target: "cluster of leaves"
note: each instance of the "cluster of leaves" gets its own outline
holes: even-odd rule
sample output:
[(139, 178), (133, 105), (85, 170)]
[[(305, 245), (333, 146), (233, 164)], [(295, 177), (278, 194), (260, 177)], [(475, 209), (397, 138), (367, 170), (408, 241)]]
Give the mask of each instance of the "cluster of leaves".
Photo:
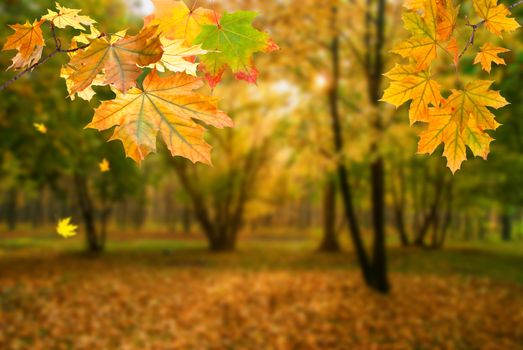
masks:
[[(199, 267), (187, 269), (178, 267), (183, 263), (200, 261), (198, 257), (183, 255), (179, 261), (172, 257), (157, 257), (147, 263), (133, 255), (104, 259), (84, 259), (71, 255), (30, 257), (24, 255), (17, 258), (9, 254), (0, 261), (0, 320), (2, 327), (0, 334), (0, 349), (158, 349), (419, 349), (521, 349), (523, 338), (522, 287), (514, 285), (502, 284), (472, 278), (416, 276), (394, 276), (395, 293), (385, 298), (360, 285), (357, 273), (337, 270), (306, 271), (302, 270), (257, 272), (234, 269), (223, 271)], [(40, 263), (35, 274), (35, 258)]]
[[(456, 172), (467, 157), (467, 146), (475, 156), (487, 157), (492, 139), (486, 130), (496, 130), (499, 125), (489, 108), (498, 109), (508, 104), (498, 91), (491, 90), (492, 81), (482, 80), (473, 80), (462, 86), (459, 76), (458, 66), (461, 58), (475, 44), (476, 32), (484, 28), (501, 38), (502, 33), (516, 30), (520, 25), (511, 17), (509, 9), (495, 0), (473, 0), (473, 7), (480, 21), (475, 24), (465, 23), (473, 30), (460, 52), (459, 44), (455, 30), (461, 6), (455, 6), (451, 0), (409, 0), (404, 4), (406, 11), (403, 15), (404, 26), (413, 35), (400, 43), (391, 51), (409, 60), (408, 64), (398, 64), (385, 75), (392, 81), (381, 99), (398, 107), (410, 100), (409, 118), (411, 125), (417, 122), (428, 123), (426, 129), (421, 132), (418, 148), (419, 153), (433, 153), (440, 144), (444, 144), (444, 155), (452, 172)], [(435, 78), (431, 69), (438, 56), (452, 58), (457, 77), (454, 88), (444, 89)], [(509, 51), (486, 42), (480, 49), (473, 62), (481, 64), (482, 69), (490, 73), (492, 63), (501, 64), (506, 63), (497, 55)], [(443, 93), (449, 90), (449, 94), (445, 98)]]
[[(55, 11), (51, 10), (39, 20), (10, 26), (15, 32), (6, 41), (3, 50), (17, 50), (10, 69), (30, 71), (58, 53), (67, 53), (71, 60), (62, 68), (61, 75), (66, 81), (70, 99), (79, 98), (90, 100), (96, 93), (92, 86), (109, 86), (116, 96), (113, 100), (105, 101), (96, 109), (92, 122), (87, 126), (101, 131), (115, 127), (111, 140), (121, 140), (128, 156), (139, 163), (150, 153), (156, 151), (157, 135), (161, 135), (172, 155), (185, 157), (194, 162), (211, 163), (211, 147), (204, 139), (205, 128), (202, 124), (220, 128), (233, 126), (232, 120), (223, 112), (218, 109), (218, 99), (195, 91), (205, 86), (204, 80), (198, 77), (198, 71), (202, 72), (212, 89), (220, 82), (224, 73), (229, 67), (238, 79), (255, 84), (258, 72), (252, 62), (254, 53), (274, 51), (277, 47), (267, 34), (259, 31), (252, 26), (257, 13), (245, 11), (219, 14), (213, 10), (201, 8), (188, 8), (184, 1), (168, 0), (154, 0), (155, 12), (144, 19), (144, 25), (137, 35), (129, 35), (125, 30), (111, 35), (98, 30), (95, 20), (80, 14), (80, 10), (63, 7), (57, 3)], [(56, 48), (50, 55), (42, 58), (45, 43), (42, 27), (44, 23), (49, 23)], [(69, 27), (83, 32), (73, 38), (68, 48), (64, 48), (61, 39), (57, 37), (56, 28), (64, 29)]]

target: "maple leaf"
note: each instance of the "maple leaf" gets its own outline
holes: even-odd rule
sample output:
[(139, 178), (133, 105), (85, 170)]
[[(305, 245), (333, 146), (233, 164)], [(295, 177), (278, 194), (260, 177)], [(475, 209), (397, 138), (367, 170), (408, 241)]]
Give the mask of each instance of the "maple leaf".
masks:
[(160, 39), (164, 53), (160, 61), (150, 66), (151, 68), (155, 68), (160, 72), (167, 70), (174, 72), (185, 72), (196, 77), (197, 71), (198, 63), (194, 63), (188, 60), (195, 56), (203, 55), (207, 53), (207, 51), (202, 49), (200, 45), (189, 47), (185, 46), (184, 40), (173, 40), (161, 37)]
[(453, 59), (453, 62), (454, 66), (457, 66), (459, 62), (459, 50), (456, 38), (452, 37), (449, 42), (446, 48), (447, 50), (447, 52), (449, 52)]
[(105, 173), (110, 171), (110, 165), (109, 161), (105, 158), (99, 164), (99, 166), (100, 172)]
[(172, 40), (181, 39), (185, 41), (187, 45), (191, 45), (201, 32), (201, 26), (207, 24), (216, 23), (218, 16), (214, 11), (202, 8), (189, 9), (183, 1), (171, 0), (152, 0), (155, 10), (149, 23), (154, 25), (158, 25), (162, 36)]
[(514, 18), (506, 16), (511, 14), (505, 5), (501, 4), (497, 5), (497, 0), (473, 0), (473, 5), (476, 12), (485, 22), (486, 28), (493, 33), (501, 37), (502, 31), (512, 31), (520, 27), (519, 23)]
[(418, 153), (423, 154), (425, 153), (432, 154), (437, 147), (443, 143), (444, 147), (443, 156), (447, 157), (447, 165), (453, 173), (460, 169), (461, 165), (467, 158), (466, 153), (467, 145), (475, 155), (487, 159), (489, 152), (489, 145), (493, 139), (483, 130), (477, 124), (474, 118), (469, 118), (466, 125), (463, 129), (452, 117), (453, 112), (451, 106), (446, 106), (442, 108), (431, 108), (429, 122), (427, 128), (419, 134), (420, 138), (418, 146)]
[(447, 101), (448, 106), (452, 111), (452, 118), (461, 129), (467, 126), (469, 117), (472, 117), (476, 122), (477, 126), (484, 130), (495, 129), (500, 125), (495, 120), (494, 116), (487, 107), (491, 107), (497, 109), (505, 106), (509, 103), (498, 92), (489, 89), (493, 82), (489, 81), (478, 80), (468, 83), (463, 90), (453, 90)]
[(25, 59), (23, 57), (21, 53), (17, 53), (17, 54), (12, 60), (12, 64), (6, 69), (8, 70), (12, 69), (17, 70), (25, 69), (32, 66), (38, 62), (42, 56), (43, 50), (43, 46), (36, 46), (36, 47), (32, 54), (29, 58)]
[(409, 117), (411, 125), (418, 121), (427, 121), (429, 105), (438, 106), (442, 98), (439, 85), (432, 77), (429, 70), (420, 72), (417, 72), (415, 65), (396, 65), (392, 70), (385, 74), (391, 81), (390, 86), (385, 91), (381, 100), (388, 102), (398, 107), (410, 100), (412, 100), (409, 111)]
[(136, 86), (136, 80), (142, 72), (139, 66), (147, 66), (156, 62), (161, 59), (163, 52), (160, 41), (156, 33), (158, 27), (154, 26), (143, 28), (136, 36), (126, 36), (123, 32), (113, 36), (109, 41), (106, 37), (94, 39), (88, 48), (73, 56), (68, 65), (73, 72), (67, 78), (72, 82), (70, 92), (72, 94), (82, 91), (90, 87), (99, 74), (103, 72), (105, 77), (104, 84), (108, 85), (112, 85), (121, 92), (125, 92), (130, 88)]
[(453, 32), (456, 25), (457, 16), (459, 11), (460, 6), (454, 7), (452, 0), (438, 0), (437, 3), (436, 31), (438, 41), (445, 41), (449, 40)]
[(44, 123), (33, 123), (33, 125), (38, 132), (42, 134), (46, 134), (48, 130)]
[(100, 37), (102, 33), (95, 27), (92, 24), (90, 27), (90, 33), (82, 33), (74, 37), (73, 37), (72, 41), (76, 43), (86, 44), (84, 45), (90, 44), (91, 41)]
[(227, 67), (230, 67), (238, 79), (254, 83), (257, 77), (257, 72), (252, 63), (252, 57), (254, 53), (267, 51), (269, 47), (273, 46), (267, 34), (259, 31), (251, 25), (257, 15), (255, 12), (247, 11), (240, 11), (235, 13), (224, 13), (218, 24), (206, 25), (202, 25), (202, 31), (195, 41), (194, 44), (201, 44), (202, 48), (209, 51), (206, 55), (201, 58), (208, 82), (213, 87), (221, 80), (221, 76)]
[(35, 21), (32, 25), (28, 21), (24, 24), (9, 25), (16, 32), (10, 36), (9, 36), (2, 50), (18, 50), (18, 54), (15, 58), (12, 67), (21, 68), (29, 65), (29, 62), (35, 61), (35, 52), (40, 52), (38, 59), (40, 58), (42, 49), (45, 45), (41, 28), (42, 21)]
[(501, 47), (497, 47), (487, 42), (481, 48), (479, 53), (475, 56), (474, 64), (480, 63), (484, 71), (491, 72), (491, 66), (492, 62), (499, 64), (505, 64), (504, 59), (499, 57), (498, 54), (503, 53), (511, 51)]
[(403, 5), (406, 9), (413, 10), (421, 10), (424, 8), (425, 4), (425, 0), (405, 0), (403, 4)]
[(438, 44), (437, 35), (437, 5), (435, 0), (425, 0), (423, 8), (423, 15), (419, 15), (418, 11), (414, 12), (407, 12), (402, 16), (405, 28), (411, 32), (412, 36), (408, 39), (401, 42), (393, 48), (392, 52), (413, 60), (416, 64), (416, 68), (418, 71), (426, 69), (437, 56), (437, 48)]
[(43, 20), (47, 20), (53, 23), (55, 27), (62, 28), (70, 27), (84, 31), (85, 29), (84, 25), (91, 26), (97, 22), (87, 16), (79, 15), (81, 10), (62, 7), (57, 1), (55, 4), (58, 12), (53, 11), (48, 9), (48, 14), (42, 17)]
[(65, 238), (68, 238), (76, 235), (77, 233), (78, 226), (72, 224), (71, 221), (72, 220), (69, 216), (69, 218), (66, 218), (59, 220), (56, 230), (58, 234)]
[(194, 162), (201, 162), (211, 165), (210, 152), (212, 147), (205, 142), (204, 137), (205, 128), (196, 122), (197, 121), (220, 128), (233, 126), (232, 120), (217, 108), (217, 99), (193, 92), (202, 87), (203, 83), (201, 79), (182, 73), (176, 73), (164, 78), (160, 78), (156, 71), (152, 71), (145, 79), (143, 83), (143, 90), (134, 87), (125, 94), (115, 91), (117, 99), (103, 102), (100, 107), (96, 109), (93, 120), (87, 127), (99, 130), (105, 130), (116, 126), (111, 140), (119, 139), (123, 143), (127, 156), (139, 163), (150, 153), (156, 151), (156, 140), (159, 132), (173, 156), (181, 156), (189, 159)]
[(102, 86), (106, 85), (104, 81), (105, 81), (103, 74), (99, 74), (92, 82), (90, 86), (81, 91), (73, 92), (72, 90), (74, 83), (70, 78), (71, 75), (74, 71), (70, 66), (66, 65), (61, 68), (60, 77), (65, 79), (66, 83), (67, 90), (69, 94), (69, 98), (74, 101), (78, 97), (89, 102), (97, 93), (93, 90), (93, 86)]
[(459, 9), (459, 5), (455, 8), (451, 0), (425, 0), (421, 1), (410, 1), (404, 5), (413, 11), (404, 13), (403, 17), (404, 27), (411, 32), (412, 36), (406, 40), (402, 41), (392, 49), (392, 52), (398, 54), (415, 62), (417, 71), (424, 70), (429, 67), (433, 60), (437, 58), (437, 50), (438, 46), (443, 48), (440, 43), (449, 40), (454, 30)]

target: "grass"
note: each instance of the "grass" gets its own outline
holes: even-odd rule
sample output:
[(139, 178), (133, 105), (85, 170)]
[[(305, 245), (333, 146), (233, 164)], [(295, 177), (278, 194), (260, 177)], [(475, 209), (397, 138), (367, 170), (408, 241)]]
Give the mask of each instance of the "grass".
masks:
[[(237, 252), (217, 254), (208, 252), (205, 241), (197, 239), (171, 238), (157, 238), (116, 239), (108, 241), (107, 252), (98, 258), (116, 264), (135, 264), (151, 266), (166, 266), (184, 268), (203, 268), (211, 270), (229, 269), (264, 270), (352, 270), (357, 268), (353, 254), (349, 251), (336, 254), (319, 253), (315, 251), (316, 240), (308, 239), (279, 240), (275, 239), (248, 239), (241, 241)], [(498, 282), (523, 284), (523, 242), (476, 241), (464, 243), (451, 243), (442, 250), (424, 250), (391, 246), (389, 250), (389, 267), (392, 273), (447, 276), (455, 275), (487, 278)], [(83, 242), (81, 237), (68, 240), (59, 239), (54, 235), (40, 235), (36, 237), (26, 236), (0, 239), (0, 258), (11, 260), (36, 258), (59, 255), (68, 259), (83, 257)]]

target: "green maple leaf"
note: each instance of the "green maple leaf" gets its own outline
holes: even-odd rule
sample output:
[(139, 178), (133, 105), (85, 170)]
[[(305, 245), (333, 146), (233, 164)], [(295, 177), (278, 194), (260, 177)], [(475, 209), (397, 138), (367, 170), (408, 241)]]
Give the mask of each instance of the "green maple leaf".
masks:
[(239, 11), (234, 13), (224, 13), (218, 24), (207, 25), (203, 25), (201, 33), (195, 40), (193, 44), (197, 45), (201, 43), (202, 49), (209, 51), (206, 55), (201, 58), (201, 62), (207, 75), (206, 77), (210, 85), (213, 87), (219, 82), (224, 71), (228, 68), (229, 66), (238, 79), (245, 80), (252, 83), (256, 82), (258, 73), (252, 62), (252, 57), (254, 53), (268, 51), (271, 45), (268, 34), (259, 31), (252, 26), (252, 24), (258, 13), (249, 11)]

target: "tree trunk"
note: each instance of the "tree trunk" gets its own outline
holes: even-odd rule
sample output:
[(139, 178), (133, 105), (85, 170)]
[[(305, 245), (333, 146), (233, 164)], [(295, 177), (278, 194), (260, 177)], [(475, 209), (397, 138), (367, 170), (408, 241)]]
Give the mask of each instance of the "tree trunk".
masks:
[(74, 177), (79, 205), (84, 223), (86, 232), (86, 243), (88, 252), (93, 253), (101, 253), (104, 249), (104, 242), (98, 234), (96, 227), (96, 217), (95, 209), (90, 196), (86, 177), (75, 173)]
[(399, 184), (399, 188), (396, 188), (394, 179), (392, 179), (391, 184), (391, 190), (393, 202), (393, 209), (394, 220), (399, 237), (400, 242), (403, 247), (409, 246), (410, 244), (405, 222), (405, 207), (406, 205), (405, 200), (406, 196), (405, 177), (403, 169), (400, 164), (398, 172)]
[[(345, 213), (349, 226), (349, 231), (357, 258), (364, 280), (368, 286), (373, 287), (371, 266), (368, 259), (361, 236), (353, 204), (353, 198), (351, 189), (348, 178), (348, 171), (341, 156), (337, 166), (337, 171), (341, 194), (344, 206)], [(339, 78), (340, 72), (339, 49), (339, 37), (335, 36), (332, 41), (331, 46), (331, 54), (333, 70), (332, 75), (333, 82), (329, 94), (329, 100), (330, 114), (332, 122), (331, 124), (334, 141), (334, 147), (337, 155), (342, 155), (344, 148), (341, 121), (339, 110)], [(334, 6), (333, 11), (335, 18), (337, 15), (337, 10)]]
[(438, 178), (436, 180), (434, 184), (434, 198), (432, 203), (429, 209), (424, 216), (420, 227), (415, 240), (414, 243), (416, 246), (423, 247), (425, 246), (425, 239), (428, 232), (433, 222), (437, 219), (438, 209), (442, 195), (444, 187), (444, 178), (443, 174), (438, 174)]
[(236, 250), (236, 240), (237, 232), (228, 232), (225, 230), (221, 230), (217, 232), (216, 231), (209, 237), (211, 237), (209, 241), (209, 247), (210, 251), (218, 253), (221, 252), (230, 252)]
[(323, 238), (318, 251), (327, 252), (340, 252), (340, 247), (336, 230), (336, 183), (334, 177), (330, 175), (325, 186), (324, 192), (323, 215), (323, 222), (324, 226), (323, 231)]
[(385, 230), (385, 189), (384, 184), (385, 180), (384, 169), (384, 162), (382, 157), (380, 155), (371, 165), (372, 187), (372, 202), (373, 222), (374, 232), (373, 255), (373, 283), (374, 288), (383, 293), (387, 293), (390, 287), (387, 276), (386, 243)]
[(191, 230), (191, 221), (192, 215), (189, 204), (185, 203), (183, 205), (182, 213), (183, 233), (187, 235), (189, 235)]
[(7, 198), (5, 203), (6, 217), (7, 226), (9, 231), (13, 231), (16, 230), (18, 214), (18, 201), (17, 199), (18, 195), (16, 189), (12, 187), (7, 194)]
[(501, 233), (501, 239), (504, 241), (511, 241), (512, 239), (512, 218), (510, 214), (505, 211), (500, 215)]

